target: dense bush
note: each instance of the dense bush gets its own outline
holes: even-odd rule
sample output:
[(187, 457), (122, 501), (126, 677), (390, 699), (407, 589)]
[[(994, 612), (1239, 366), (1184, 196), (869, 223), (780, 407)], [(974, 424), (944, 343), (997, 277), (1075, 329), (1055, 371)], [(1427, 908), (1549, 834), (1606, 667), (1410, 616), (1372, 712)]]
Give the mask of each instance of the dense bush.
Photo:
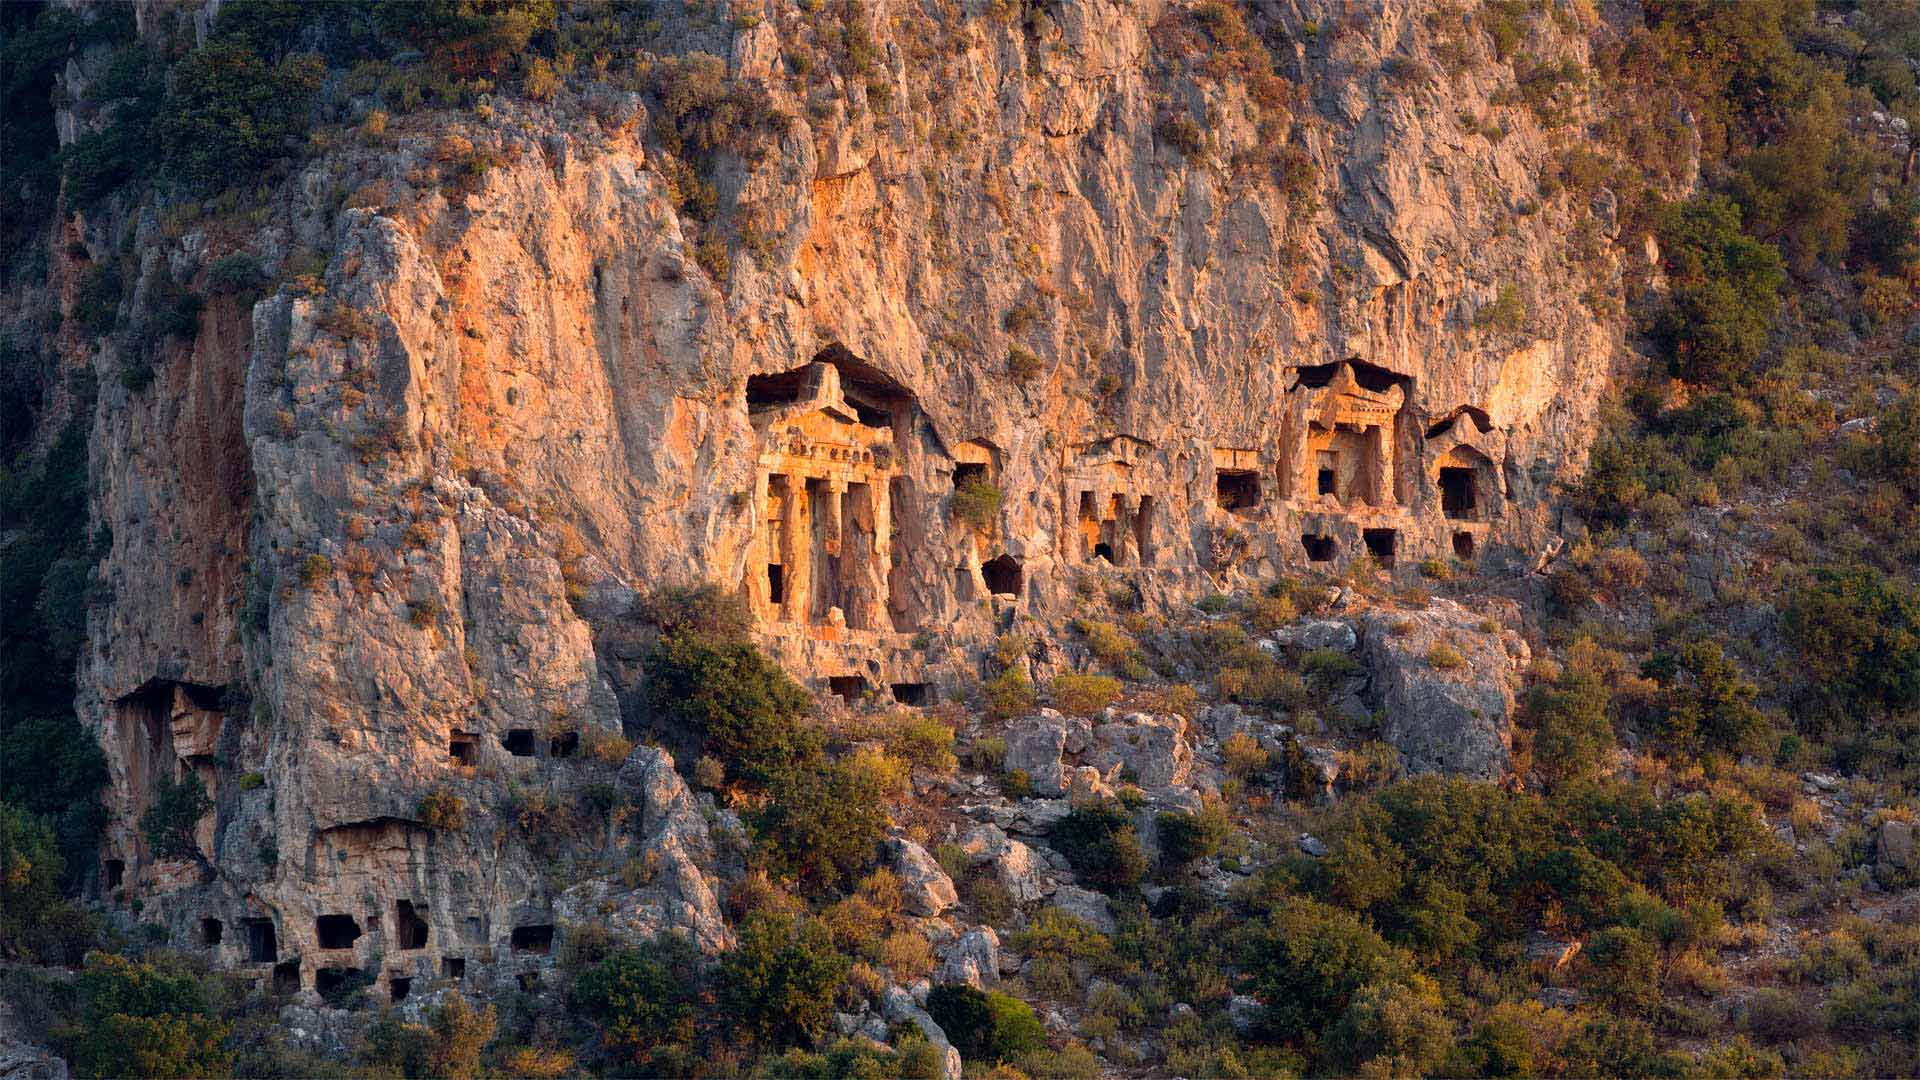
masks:
[(1199, 813), (1160, 813), (1154, 821), (1163, 866), (1178, 869), (1218, 853), (1230, 831), (1231, 822), (1224, 806), (1217, 801), (1208, 802)]
[(1608, 694), (1604, 682), (1594, 673), (1568, 670), (1551, 685), (1538, 686), (1529, 694), (1527, 711), (1535, 726), (1534, 759), (1537, 770), (1554, 783), (1593, 776), (1614, 748), (1613, 730), (1608, 715)]
[(664, 1049), (680, 1047), (692, 1041), (701, 974), (698, 953), (684, 938), (668, 935), (640, 948), (615, 953), (581, 975), (573, 987), (569, 1001), (573, 1010), (595, 1022), (603, 1049), (624, 1065), (646, 1070)]
[(91, 953), (76, 983), (81, 1006), (77, 1025), (67, 1030), (63, 1043), (75, 1072), (80, 1077), (123, 1077), (186, 1078), (230, 1074), (233, 1057), (224, 1045), (230, 1029), (214, 1015), (209, 990), (200, 977), (180, 963), (169, 959), (139, 963), (116, 955)]
[(1030, 714), (1037, 707), (1038, 701), (1031, 680), (1022, 669), (1010, 667), (985, 684), (983, 688), (987, 709), (990, 715), (998, 719), (1009, 719)]
[[(203, 188), (221, 187), (262, 171), (270, 161), (288, 152), (287, 141), (305, 132), (311, 100), (324, 79), (324, 65), (318, 57), (295, 57), (270, 66), (241, 41), (215, 40), (176, 64), (165, 103), (155, 122), (154, 133), (166, 168), (189, 184)], [(409, 10), (413, 5), (392, 5)]]
[(950, 511), (954, 520), (978, 531), (986, 532), (994, 526), (1003, 498), (1002, 490), (990, 481), (978, 477), (970, 479), (958, 486), (951, 499)]
[(1112, 703), (1119, 695), (1122, 689), (1119, 680), (1109, 676), (1068, 674), (1055, 677), (1049, 684), (1049, 692), (1055, 707), (1068, 716), (1085, 717), (1095, 715)]
[(1306, 899), (1288, 898), (1240, 935), (1241, 959), (1256, 996), (1264, 1005), (1257, 1029), (1267, 1038), (1312, 1048), (1348, 1008), (1353, 995), (1362, 987), (1412, 970), (1411, 958), (1389, 945), (1353, 914)]
[(943, 984), (933, 988), (927, 999), (927, 1011), (967, 1061), (995, 1063), (1015, 1060), (1045, 1045), (1045, 1031), (1031, 1007), (1024, 1002), (999, 992), (986, 992), (961, 984)]
[(768, 911), (751, 914), (739, 928), (736, 947), (722, 958), (717, 976), (719, 1004), (739, 1032), (753, 1038), (782, 1045), (818, 1038), (832, 1019), (834, 994), (846, 977), (849, 961), (834, 948), (826, 927), (814, 918), (791, 918)]
[(813, 890), (828, 890), (854, 878), (873, 864), (890, 818), (885, 809), (889, 780), (871, 767), (871, 760), (856, 756), (828, 762), (813, 760), (778, 772), (769, 785), (770, 799), (764, 806), (748, 815), (770, 869), (800, 881)]
[(695, 630), (672, 630), (663, 634), (648, 659), (648, 699), (656, 724), (667, 729), (690, 734), (699, 739), (702, 751), (726, 763), (729, 778), (763, 785), (820, 752), (819, 733), (800, 722), (811, 702), (808, 694), (749, 642), (720, 639)]
[(1066, 857), (1081, 880), (1103, 891), (1126, 889), (1138, 884), (1146, 873), (1147, 859), (1126, 808), (1114, 799), (1075, 808), (1052, 826), (1048, 836), (1049, 844)]
[(483, 1074), (482, 1053), (495, 1034), (497, 1018), (493, 1005), (476, 1011), (459, 992), (451, 993), (426, 1013), (426, 1024), (406, 1022), (391, 1014), (382, 1017), (367, 1033), (368, 1055), (372, 1063), (398, 1072), (409, 1080), (474, 1080)]
[(213, 810), (213, 804), (197, 774), (189, 773), (179, 781), (163, 777), (157, 785), (150, 805), (139, 820), (142, 833), (152, 853), (159, 859), (188, 859), (202, 856), (194, 834), (198, 821)]
[(1883, 716), (1892, 711), (1920, 707), (1920, 587), (1861, 565), (1818, 569), (1812, 581), (1789, 597), (1784, 609), (1784, 626), (1799, 668), (1805, 675), (1808, 696), (1825, 705), (1830, 716), (1851, 718), (1863, 712)]
[(555, 0), (412, 0), (406, 3), (376, 5), (374, 11), (380, 29), (438, 57), (462, 75), (495, 73), (525, 48), (534, 35), (551, 29), (556, 18)]
[(59, 893), (65, 866), (52, 833), (45, 825), (7, 803), (0, 803), (0, 959), (55, 964), (79, 962), (95, 934), (92, 916), (63, 899)]
[(1747, 753), (1764, 749), (1771, 725), (1754, 704), (1759, 689), (1745, 678), (1716, 642), (1700, 640), (1685, 644), (1677, 654), (1660, 653), (1646, 663), (1644, 673), (1660, 683), (1664, 691), (1664, 711), (1660, 721), (1662, 737), (1670, 747), (1689, 754), (1711, 751)]
[(1742, 233), (1740, 208), (1728, 198), (1710, 196), (1664, 208), (1658, 226), (1672, 287), (1670, 302), (1657, 316), (1652, 330), (1675, 375), (1715, 387), (1736, 386), (1752, 375), (1779, 305), (1779, 290), (1786, 280), (1777, 250)]

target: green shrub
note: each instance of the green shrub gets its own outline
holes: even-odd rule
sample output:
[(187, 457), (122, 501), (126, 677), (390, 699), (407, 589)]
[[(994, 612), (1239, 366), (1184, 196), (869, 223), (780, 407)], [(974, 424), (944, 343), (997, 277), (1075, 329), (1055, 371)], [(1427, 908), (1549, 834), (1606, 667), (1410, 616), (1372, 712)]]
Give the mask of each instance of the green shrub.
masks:
[(457, 831), (464, 826), (464, 799), (443, 787), (436, 787), (420, 798), (416, 813), (417, 819), (428, 827), (443, 832)]
[(1591, 936), (1581, 954), (1582, 965), (1586, 973), (1584, 981), (1589, 990), (1612, 1008), (1638, 1013), (1651, 1009), (1659, 1000), (1659, 955), (1655, 944), (1640, 930), (1622, 926), (1605, 928)]
[(110, 260), (98, 263), (89, 268), (82, 278), (73, 309), (74, 315), (84, 330), (96, 336), (109, 333), (115, 326), (123, 291), (123, 277), (118, 264)]
[(1536, 687), (1528, 698), (1528, 711), (1535, 724), (1534, 756), (1536, 767), (1553, 782), (1560, 783), (1593, 776), (1614, 749), (1614, 735), (1608, 715), (1608, 694), (1604, 682), (1592, 673), (1567, 671), (1551, 686)]
[(260, 288), (265, 282), (265, 274), (259, 259), (248, 253), (233, 253), (216, 260), (208, 270), (206, 285), (217, 294), (240, 296), (251, 294)]
[(726, 643), (745, 641), (752, 624), (751, 613), (738, 595), (712, 582), (703, 582), (690, 586), (667, 586), (648, 594), (638, 606), (639, 617), (655, 626), (662, 637), (691, 635)]
[(1029, 350), (1016, 345), (1009, 347), (1007, 358), (1007, 372), (1015, 382), (1025, 384), (1038, 377), (1044, 369), (1044, 363), (1041, 358)]
[(1437, 643), (1429, 648), (1425, 657), (1427, 663), (1432, 667), (1439, 670), (1454, 670), (1465, 666), (1465, 659), (1458, 649), (1445, 643)]
[(812, 1040), (823, 1034), (832, 1018), (834, 995), (846, 977), (851, 962), (835, 950), (825, 925), (812, 917), (792, 918), (763, 911), (750, 914), (738, 930), (736, 947), (722, 957), (717, 975), (717, 1000), (736, 1030), (752, 1038), (777, 1044)]
[(407, 3), (378, 5), (374, 10), (376, 23), (383, 32), (394, 35), (425, 51), (463, 76), (495, 73), (524, 50), (534, 36), (552, 29), (558, 12), (554, 0), (413, 0)]
[(1527, 316), (1526, 305), (1516, 286), (1510, 283), (1501, 286), (1494, 300), (1477, 311), (1472, 320), (1475, 328), (1492, 330), (1502, 334), (1516, 333), (1525, 327)]
[(927, 1000), (927, 1011), (966, 1060), (987, 1063), (999, 1063), (1014, 1060), (1044, 1046), (1045, 1030), (1032, 1008), (1020, 1000), (999, 992), (986, 992), (961, 984), (943, 984), (933, 988)]
[(663, 1047), (692, 1043), (701, 975), (698, 953), (684, 937), (667, 933), (647, 944), (611, 955), (578, 977), (568, 1000), (574, 1013), (587, 1017), (598, 1027), (601, 1046), (622, 1063), (645, 1070)]
[(1866, 712), (1883, 716), (1920, 705), (1920, 587), (1860, 564), (1818, 569), (1811, 581), (1787, 598), (1783, 622), (1787, 638), (1795, 650), (1795, 664), (1805, 676), (1808, 695), (1827, 706), (1828, 714), (1840, 717)]
[(1003, 793), (1010, 798), (1021, 799), (1031, 797), (1033, 793), (1033, 783), (1030, 775), (1025, 769), (1013, 769), (1003, 774), (1000, 780), (1000, 785)]
[(260, 173), (270, 161), (285, 152), (285, 143), (306, 130), (309, 104), (324, 79), (324, 64), (319, 57), (291, 57), (276, 66), (266, 64), (244, 41), (218, 38), (178, 62), (173, 69), (168, 93), (153, 130), (162, 158), (170, 172), (203, 189), (233, 184)]
[(1205, 134), (1198, 124), (1188, 117), (1176, 116), (1162, 119), (1155, 127), (1155, 134), (1164, 143), (1173, 148), (1189, 161), (1202, 157), (1206, 151), (1206, 141)]
[(1156, 832), (1160, 846), (1162, 864), (1169, 868), (1181, 868), (1218, 853), (1230, 830), (1230, 820), (1224, 807), (1216, 800), (1205, 805), (1199, 813), (1161, 813), (1156, 818)]
[(1263, 1035), (1284, 1043), (1295, 1043), (1332, 1027), (1347, 1010), (1353, 997), (1362, 987), (1411, 969), (1411, 959), (1390, 946), (1353, 914), (1302, 898), (1288, 897), (1268, 915), (1239, 934), (1240, 953), (1255, 996), (1265, 1005), (1256, 1027)]
[(786, 673), (749, 643), (720, 641), (697, 630), (677, 628), (664, 633), (648, 658), (648, 701), (656, 723), (698, 737), (705, 752), (726, 763), (729, 777), (762, 785), (820, 752), (819, 732), (801, 722), (811, 699)]
[(152, 802), (139, 821), (142, 834), (154, 856), (163, 859), (199, 858), (201, 853), (194, 835), (198, 822), (215, 808), (198, 776), (190, 772), (178, 782), (164, 776), (156, 787)]
[(951, 499), (950, 510), (954, 520), (982, 532), (986, 532), (994, 526), (1002, 503), (1003, 493), (998, 486), (983, 478), (975, 477), (967, 480), (956, 489)]
[(1644, 665), (1644, 672), (1661, 683), (1664, 693), (1661, 733), (1668, 745), (1687, 753), (1715, 750), (1739, 754), (1760, 749), (1771, 725), (1753, 704), (1759, 689), (1745, 678), (1716, 642), (1699, 640), (1684, 645), (1678, 654), (1658, 654)]
[(332, 578), (334, 569), (330, 559), (324, 555), (315, 553), (305, 556), (300, 562), (298, 572), (299, 581), (302, 586), (310, 589), (317, 588)]
[(1778, 292), (1786, 276), (1776, 249), (1741, 232), (1741, 209), (1729, 199), (1707, 195), (1686, 203), (1663, 206), (1659, 212), (1659, 231), (1672, 288), (1668, 303), (1655, 318), (1652, 332), (1674, 375), (1715, 387), (1730, 387), (1745, 381), (1754, 370), (1779, 305)]
[(1147, 868), (1147, 859), (1126, 809), (1117, 802), (1107, 801), (1076, 808), (1054, 825), (1049, 832), (1049, 844), (1066, 857), (1081, 880), (1105, 892), (1129, 888), (1141, 882)]
[(1326, 1045), (1327, 1055), (1349, 1075), (1429, 1076), (1453, 1046), (1453, 1026), (1438, 984), (1423, 974), (1410, 973), (1396, 977), (1368, 982), (1357, 990), (1331, 1031)]
[(1004, 720), (1031, 714), (1037, 706), (1037, 698), (1031, 681), (1022, 669), (1009, 667), (998, 676), (984, 685), (988, 712), (994, 718)]
[(196, 975), (177, 962), (137, 963), (116, 955), (93, 952), (75, 983), (81, 1005), (81, 1025), (77, 1036), (67, 1047), (76, 1074), (83, 1077), (131, 1076), (181, 1078), (231, 1074), (233, 1055), (223, 1047), (230, 1028), (214, 1017), (207, 988)]
[(443, 1077), (449, 1080), (476, 1080), (481, 1074), (482, 1051), (494, 1036), (497, 1020), (493, 1005), (476, 1012), (461, 994), (453, 991), (427, 1013), (425, 1025), (401, 1021), (393, 1012), (385, 1015), (367, 1031), (368, 1056), (373, 1063), (406, 1077)]
[(858, 876), (874, 863), (889, 820), (884, 803), (888, 793), (888, 781), (857, 756), (823, 764), (811, 758), (782, 768), (768, 783), (769, 802), (748, 815), (763, 857), (772, 868), (818, 891), (830, 890)]
[(1117, 699), (1122, 689), (1119, 680), (1109, 676), (1068, 674), (1055, 677), (1048, 686), (1055, 707), (1069, 716), (1085, 717), (1097, 714)]
[(93, 917), (61, 898), (59, 890), (65, 866), (50, 828), (12, 805), (0, 801), (0, 959), (48, 964), (78, 964), (96, 934)]

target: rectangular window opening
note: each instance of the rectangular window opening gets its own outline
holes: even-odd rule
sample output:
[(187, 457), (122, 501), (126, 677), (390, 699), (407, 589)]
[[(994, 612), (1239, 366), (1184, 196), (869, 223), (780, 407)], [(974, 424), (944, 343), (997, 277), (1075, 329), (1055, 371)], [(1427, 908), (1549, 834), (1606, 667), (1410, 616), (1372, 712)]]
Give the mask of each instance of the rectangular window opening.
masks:
[(1380, 528), (1363, 530), (1363, 541), (1369, 553), (1378, 564), (1391, 568), (1394, 564), (1397, 536), (1396, 530)]
[(543, 925), (516, 926), (511, 932), (511, 949), (516, 954), (545, 954), (550, 953), (555, 934), (555, 927), (549, 924)]

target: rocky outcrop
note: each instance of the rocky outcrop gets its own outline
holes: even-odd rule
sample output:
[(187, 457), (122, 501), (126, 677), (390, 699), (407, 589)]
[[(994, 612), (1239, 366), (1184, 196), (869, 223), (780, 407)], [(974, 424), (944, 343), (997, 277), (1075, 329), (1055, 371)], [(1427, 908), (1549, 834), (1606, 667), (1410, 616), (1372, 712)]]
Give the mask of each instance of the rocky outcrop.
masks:
[(1094, 727), (1092, 744), (1086, 755), (1087, 762), (1104, 773), (1117, 768), (1121, 777), (1149, 791), (1186, 786), (1191, 778), (1192, 754), (1186, 718), (1176, 716), (1155, 716), (1143, 713), (1131, 713), (1117, 716)]
[(1524, 649), (1524, 643), (1502, 632), (1496, 623), (1449, 600), (1437, 600), (1421, 611), (1370, 611), (1361, 616), (1362, 651), (1370, 677), (1369, 699), (1381, 716), (1381, 738), (1398, 750), (1410, 773), (1440, 772), (1482, 779), (1498, 778), (1507, 770), (1511, 749), (1512, 684), (1517, 658), (1508, 651)]
[(1006, 745), (1005, 768), (1009, 771), (1023, 771), (1027, 776), (1035, 794), (1045, 797), (1058, 797), (1067, 793), (1061, 757), (1067, 741), (1066, 725), (1058, 714), (1027, 717), (1009, 726), (1005, 735)]
[(564, 920), (577, 923), (597, 923), (626, 940), (646, 940), (667, 932), (685, 932), (703, 952), (716, 953), (732, 946), (732, 934), (722, 915), (714, 888), (703, 869), (712, 862), (712, 846), (706, 821), (674, 767), (673, 758), (662, 749), (640, 745), (631, 752), (619, 770), (618, 784), (634, 796), (641, 813), (635, 852), (645, 865), (646, 880), (638, 889), (622, 890), (615, 881), (589, 881), (568, 889), (556, 900), (555, 911)]
[(971, 929), (955, 938), (941, 950), (942, 961), (938, 981), (944, 984), (962, 983), (980, 989), (999, 981), (1001, 959), (1000, 940), (992, 926), (982, 926)]
[(1024, 904), (1040, 900), (1050, 888), (1044, 878), (1041, 862), (1026, 844), (1009, 838), (998, 826), (988, 824), (976, 827), (961, 839), (960, 844), (974, 866), (984, 867), (1000, 881), (1015, 902)]
[(1874, 836), (1874, 875), (1886, 887), (1900, 887), (1920, 882), (1920, 853), (1916, 853), (1916, 827), (1910, 820), (1889, 819), (1881, 823)]
[[(1548, 536), (1548, 492), (1582, 466), (1593, 403), (1617, 340), (1615, 256), (1569, 243), (1592, 216), (1589, 198), (1540, 192), (1558, 152), (1499, 63), (1457, 71), (1420, 7), (1255, 6), (1251, 31), (1231, 46), (1177, 4), (1052, 4), (1016, 20), (882, 3), (861, 8), (876, 64), (825, 111), (783, 58), (805, 15), (778, 5), (701, 38), (734, 82), (790, 120), (719, 156), (713, 221), (680, 212), (688, 164), (648, 139), (660, 122), (640, 98), (580, 74), (546, 103), (493, 94), (484, 115), (424, 110), (304, 159), (244, 227), (107, 215), (54, 246), (50, 271), (69, 300), (81, 273), (132, 248), (134, 307), (166, 272), (202, 291), (219, 256), (247, 253), (277, 285), (258, 303), (211, 299), (191, 341), (166, 344), (145, 389), (122, 379), (125, 342), (68, 335), (66, 362), (101, 387), (92, 420), (92, 529), (108, 538), (76, 699), (110, 764), (112, 820), (100, 870), (212, 962), (313, 994), (319, 969), (384, 967), (381, 984), (463, 970), (468, 984), (510, 986), (568, 920), (613, 917), (633, 935), (677, 927), (719, 945), (698, 830), (653, 757), (614, 777), (584, 748), (645, 723), (631, 599), (656, 584), (716, 579), (751, 601), (760, 643), (806, 682), (915, 696), (974, 677), (982, 649), (1012, 616), (1053, 630), (1073, 613), (1082, 569), (1120, 574), (1160, 606), (1304, 566), (1372, 558), (1404, 575), (1423, 557), (1523, 562)], [(1390, 737), (1415, 768), (1498, 771), (1505, 711), (1362, 627)], [(1072, 758), (1187, 806), (1199, 781), (1184, 720), (1116, 716), (1098, 738), (1045, 715), (1009, 734), (1007, 765), (1062, 798)], [(137, 827), (159, 777), (199, 775), (214, 797), (195, 860), (156, 860)], [(1044, 895), (1031, 851), (1003, 835), (985, 858), (1024, 902)], [(1588, 56), (1576, 20), (1542, 20), (1529, 46), (1542, 62)], [(951, 512), (963, 469), (1004, 493), (990, 520), (968, 523)], [(554, 868), (604, 859), (631, 864), (626, 878), (554, 881)], [(641, 821), (614, 828), (606, 786), (631, 796)], [(1519, 318), (1478, 318), (1510, 290)], [(885, 85), (901, 107), (874, 108), (866, 87)], [(817, 474), (825, 461), (859, 472), (851, 484)], [(1276, 79), (1256, 101), (1244, 72)], [(68, 143), (87, 118), (62, 108)], [(824, 526), (801, 544), (801, 512)]]
[(930, 918), (939, 916), (958, 903), (958, 895), (952, 880), (935, 859), (920, 845), (902, 837), (889, 839), (887, 846), (890, 863), (900, 882), (902, 902), (908, 911), (917, 916)]
[(1073, 886), (1063, 886), (1057, 888), (1050, 902), (1050, 906), (1073, 918), (1083, 921), (1105, 935), (1115, 933), (1117, 926), (1110, 900), (1099, 892)]

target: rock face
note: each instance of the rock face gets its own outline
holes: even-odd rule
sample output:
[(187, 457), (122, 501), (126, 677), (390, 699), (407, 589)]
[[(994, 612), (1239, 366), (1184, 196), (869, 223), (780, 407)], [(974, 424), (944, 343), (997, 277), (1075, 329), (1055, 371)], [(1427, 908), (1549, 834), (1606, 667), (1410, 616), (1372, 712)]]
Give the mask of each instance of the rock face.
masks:
[(1875, 835), (1875, 875), (1885, 886), (1894, 887), (1920, 880), (1920, 854), (1916, 853), (1916, 829), (1912, 822), (1890, 819), (1881, 824)]
[(999, 980), (1001, 957), (999, 937), (992, 927), (982, 926), (970, 930), (956, 938), (943, 949), (939, 980), (942, 984), (963, 983), (979, 990)]
[[(378, 982), (439, 977), (492, 987), (545, 964), (566, 919), (615, 914), (632, 933), (679, 926), (716, 945), (695, 832), (652, 758), (619, 784), (640, 811), (600, 800), (613, 766), (591, 750), (646, 728), (631, 600), (657, 583), (718, 580), (748, 600), (762, 646), (815, 688), (915, 696), (964, 678), (1009, 615), (1064, 624), (1080, 567), (1110, 570), (1167, 604), (1293, 567), (1371, 559), (1405, 573), (1421, 558), (1523, 562), (1548, 539), (1547, 491), (1583, 465), (1591, 411), (1619, 333), (1593, 310), (1619, 303), (1615, 255), (1567, 242), (1591, 222), (1589, 198), (1539, 193), (1556, 153), (1500, 64), (1451, 76), (1424, 6), (1389, 4), (1360, 17), (1315, 0), (1256, 15), (1257, 56), (1207, 64), (1221, 47), (1184, 7), (1130, 2), (1050, 5), (1021, 20), (865, 4), (877, 67), (844, 83), (850, 106), (815, 109), (780, 59), (805, 14), (779, 5), (705, 40), (733, 80), (791, 119), (713, 170), (722, 222), (685, 217), (642, 100), (604, 86), (565, 89), (548, 105), (497, 94), (487, 118), (432, 112), (397, 117), (380, 139), (347, 139), (301, 165), (238, 240), (143, 214), (82, 224), (51, 251), (60, 295), (130, 238), (140, 269), (132, 305), (166, 272), (202, 291), (215, 259), (243, 251), (283, 286), (256, 303), (209, 300), (192, 341), (164, 343), (149, 387), (122, 382), (122, 341), (74, 341), (66, 361), (101, 387), (92, 423), (93, 528), (110, 539), (79, 677), (78, 709), (107, 754), (113, 785), (98, 891), (163, 914), (170, 941), (264, 981), (312, 994), (324, 972), (382, 965)], [(1362, 628), (1392, 738), (1415, 767), (1490, 773), (1503, 761), (1506, 690), (1427, 670), (1389, 635)], [(156, 860), (137, 829), (158, 780), (191, 773), (213, 796), (195, 860)], [(1086, 752), (1160, 785), (1187, 782), (1177, 730), (1128, 718)], [(1017, 751), (1043, 792), (1065, 795), (1061, 740), (1042, 726)], [(1038, 893), (1024, 846), (1010, 840), (989, 856), (1017, 893)], [(984, 518), (955, 512), (955, 489), (980, 479), (1005, 496)], [(1544, 20), (1534, 47), (1585, 62), (1585, 37)], [(548, 880), (560, 854), (596, 869), (587, 882)], [(1254, 95), (1240, 71), (1275, 73), (1281, 88)], [(1503, 139), (1489, 140), (1473, 118), (1499, 113)]]
[(974, 865), (987, 867), (1007, 889), (1015, 903), (1028, 903), (1038, 900), (1049, 890), (1042, 877), (1041, 864), (1030, 847), (1020, 841), (1010, 839), (999, 827), (988, 824), (973, 829), (962, 838), (961, 845)]
[(1005, 768), (1010, 771), (1018, 770), (1026, 772), (1035, 794), (1044, 797), (1058, 797), (1068, 792), (1061, 756), (1067, 741), (1066, 727), (1057, 717), (1033, 716), (1014, 723), (1006, 732)]
[(1154, 716), (1142, 713), (1130, 713), (1094, 727), (1094, 743), (1086, 755), (1091, 765), (1104, 772), (1119, 769), (1121, 778), (1129, 778), (1148, 791), (1184, 786), (1189, 782), (1192, 760), (1187, 721), (1180, 716)]
[(904, 838), (892, 838), (887, 843), (892, 867), (900, 879), (902, 900), (909, 912), (920, 917), (937, 917), (958, 903), (958, 895), (952, 880), (935, 859), (920, 845)]
[(1419, 612), (1369, 612), (1362, 616), (1362, 650), (1371, 676), (1369, 701), (1382, 715), (1382, 738), (1398, 750), (1411, 773), (1441, 772), (1489, 780), (1505, 773), (1511, 753), (1511, 715), (1515, 699), (1510, 683), (1514, 665), (1505, 637), (1481, 615), (1469, 612), (1452, 601), (1440, 600)]

